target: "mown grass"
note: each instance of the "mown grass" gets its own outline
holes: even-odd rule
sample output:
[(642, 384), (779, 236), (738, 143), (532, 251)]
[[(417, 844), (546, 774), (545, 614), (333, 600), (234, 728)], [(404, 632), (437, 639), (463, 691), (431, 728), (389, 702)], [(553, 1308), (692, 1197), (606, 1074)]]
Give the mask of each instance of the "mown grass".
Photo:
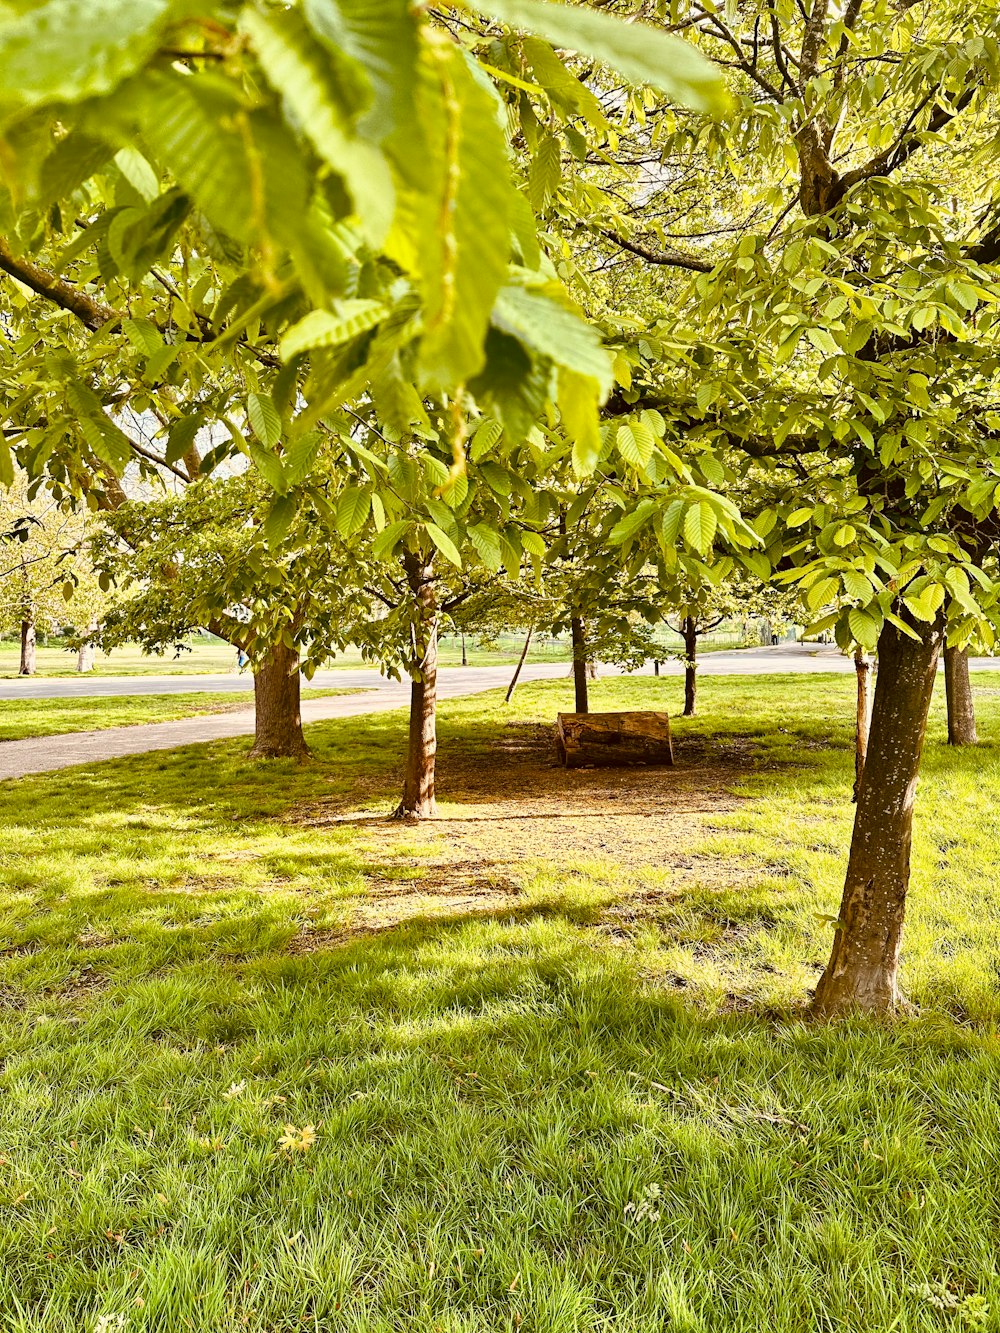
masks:
[[(30, 699), (0, 700), (0, 742), (172, 720), (252, 708), (254, 696), (251, 690), (230, 692), (193, 692), (188, 694), (137, 695), (51, 699)], [(302, 698), (322, 697), (355, 692), (350, 690), (307, 689), (302, 691)]]
[[(1000, 783), (995, 742), (961, 754), (932, 741), (921, 790), (904, 983), (922, 1012), (892, 1025), (861, 1020), (821, 1027), (804, 1020), (802, 1002), (828, 946), (849, 829), (851, 679), (801, 677), (703, 681), (701, 718), (678, 725), (679, 738), (707, 737), (723, 758), (737, 742), (757, 763), (733, 774), (740, 808), (715, 820), (702, 846), (753, 867), (741, 890), (696, 885), (662, 907), (624, 943), (592, 929), (595, 915), (636, 886), (613, 857), (568, 871), (551, 863), (526, 869), (522, 896), (487, 913), (412, 922), (374, 937), (324, 947), (322, 931), (340, 932), (386, 855), (366, 823), (308, 827), (296, 813), (321, 798), (386, 807), (395, 791), (402, 717), (385, 716), (312, 726), (313, 765), (245, 765), (241, 743), (217, 744), (8, 783), (1, 787), (0, 1328), (46, 1333), (96, 1329), (525, 1331), (922, 1331), (1000, 1326), (995, 1165), (1000, 1136), (996, 977), (1000, 880), (994, 816)], [(511, 716), (493, 696), (448, 704), (441, 744), (494, 763), (498, 731)], [(594, 707), (679, 706), (679, 681), (599, 682)], [(541, 721), (569, 702), (567, 681), (519, 691), (513, 717)], [(981, 734), (998, 735), (997, 677), (978, 677)], [(306, 1133), (301, 1153), (280, 1147), (286, 1124)]]

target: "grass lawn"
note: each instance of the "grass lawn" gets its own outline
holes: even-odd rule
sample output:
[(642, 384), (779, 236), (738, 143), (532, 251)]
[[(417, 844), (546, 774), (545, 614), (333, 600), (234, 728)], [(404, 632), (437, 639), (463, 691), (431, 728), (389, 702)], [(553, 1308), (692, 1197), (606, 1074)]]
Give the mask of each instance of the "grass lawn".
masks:
[[(211, 692), (182, 694), (106, 697), (84, 697), (73, 699), (42, 699), (0, 700), (0, 742), (27, 738), (174, 720), (229, 711), (242, 711), (252, 707), (254, 696), (251, 690), (246, 692)], [(322, 697), (358, 692), (353, 690), (303, 689), (301, 698)]]
[[(1000, 676), (975, 675), (982, 746), (949, 753), (938, 709), (920, 793), (903, 983), (920, 1012), (896, 1023), (809, 1024), (802, 1007), (829, 947), (850, 830), (851, 677), (705, 678), (700, 719), (677, 723), (677, 769), (565, 772), (548, 767), (547, 723), (570, 699), (568, 680), (523, 687), (507, 711), (497, 695), (447, 703), (441, 733), (441, 818), (416, 828), (377, 819), (396, 797), (402, 714), (313, 725), (314, 763), (247, 766), (244, 742), (224, 742), (0, 785), (0, 1329), (38, 1333), (125, 1329), (473, 1333), (808, 1333), (901, 1333), (1000, 1328), (999, 1205), (995, 1182), (1000, 1136), (1000, 854), (996, 834)], [(598, 681), (593, 707), (680, 707), (682, 681), (643, 679)]]

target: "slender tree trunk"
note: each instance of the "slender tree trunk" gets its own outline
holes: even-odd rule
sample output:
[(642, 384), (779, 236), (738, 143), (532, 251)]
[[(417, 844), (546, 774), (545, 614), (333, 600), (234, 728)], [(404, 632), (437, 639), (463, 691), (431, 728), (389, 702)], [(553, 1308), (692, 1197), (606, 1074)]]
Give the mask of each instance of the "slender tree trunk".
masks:
[(974, 704), (971, 684), (967, 650), (947, 646), (944, 650), (944, 660), (948, 726), (948, 743), (953, 746), (974, 745), (978, 742)]
[(686, 616), (683, 625), (683, 635), (685, 646), (685, 701), (682, 715), (686, 717), (694, 716), (696, 711), (697, 675), (697, 646), (698, 634), (696, 617)]
[(461, 664), (464, 668), (468, 666), (466, 647), (466, 641), (464, 632), (461, 632), (461, 650), (462, 648)]
[(26, 618), (21, 621), (21, 645), (19, 675), (30, 676), (35, 674), (36, 666), (36, 626), (33, 618)]
[(585, 714), (589, 712), (589, 702), (587, 660), (587, 649), (585, 629), (582, 618), (574, 615), (571, 619), (571, 629), (573, 656), (573, 674), (575, 693), (575, 712)]
[(299, 655), (282, 642), (271, 646), (264, 657), (254, 665), (254, 683), (256, 718), (255, 742), (248, 756), (254, 759), (286, 758), (305, 759), (309, 753), (302, 730), (300, 707)]
[(402, 798), (393, 815), (397, 819), (419, 819), (431, 817), (437, 812), (435, 798), (437, 669), (437, 632), (438, 614), (432, 568), (417, 557), (408, 555), (403, 562), (415, 603), (415, 638), (417, 657), (411, 670), (411, 695), (407, 754)]
[(658, 659), (654, 659), (654, 676), (659, 678), (660, 674), (660, 663)]
[(530, 626), (527, 633), (519, 660), (506, 694), (505, 702), (509, 704), (513, 694), (529, 650), (533, 632), (533, 626)]
[(872, 696), (871, 682), (872, 672), (872, 664), (865, 652), (859, 648), (854, 656), (857, 684), (856, 719), (855, 776), (853, 799), (856, 804), (859, 796), (867, 752), (871, 718)]
[(815, 992), (813, 1008), (818, 1015), (831, 1016), (855, 1009), (892, 1012), (899, 1003), (898, 964), (909, 875), (913, 809), (921, 753), (943, 635), (942, 623), (915, 626), (920, 638), (914, 640), (887, 622), (879, 639), (879, 661), (868, 749), (857, 806), (849, 863), (831, 958)]

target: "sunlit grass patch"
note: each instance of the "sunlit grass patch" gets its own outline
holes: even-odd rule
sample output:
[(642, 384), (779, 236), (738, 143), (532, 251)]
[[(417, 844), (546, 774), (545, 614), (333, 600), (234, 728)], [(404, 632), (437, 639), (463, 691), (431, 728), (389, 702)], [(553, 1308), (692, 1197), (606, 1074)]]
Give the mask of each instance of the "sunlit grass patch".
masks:
[[(982, 1304), (1000, 1314), (993, 1165), (1000, 1142), (1000, 1050), (995, 1033), (1000, 869), (992, 822), (1000, 784), (995, 696), (983, 697), (977, 751), (947, 751), (937, 712), (919, 802), (903, 984), (923, 1012), (898, 1023), (808, 1024), (802, 1006), (829, 946), (850, 829), (852, 679), (705, 680), (701, 718), (677, 724), (679, 768), (632, 776), (576, 841), (553, 803), (584, 811), (599, 788), (536, 765), (528, 793), (493, 741), (550, 719), (567, 698), (567, 681), (524, 688), (507, 710), (496, 696), (446, 704), (441, 740), (443, 820), (414, 830), (355, 815), (392, 806), (402, 748), (402, 715), (312, 726), (312, 764), (246, 764), (244, 742), (217, 744), (23, 780), (0, 787), (0, 1327), (34, 1333), (103, 1329), (294, 1330), (594, 1331), (960, 1330)], [(678, 681), (599, 681), (593, 706), (678, 706)], [(647, 838), (642, 851), (591, 829), (610, 820)], [(469, 780), (488, 754), (497, 805)], [(666, 783), (680, 804), (642, 808)]]

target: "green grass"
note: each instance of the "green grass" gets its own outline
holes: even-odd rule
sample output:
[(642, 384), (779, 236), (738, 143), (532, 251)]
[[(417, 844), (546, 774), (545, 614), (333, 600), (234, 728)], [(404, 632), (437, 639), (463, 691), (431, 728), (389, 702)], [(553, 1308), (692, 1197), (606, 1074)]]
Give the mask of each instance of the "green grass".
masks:
[[(249, 709), (253, 706), (253, 691), (239, 691), (109, 697), (85, 697), (70, 699), (42, 699), (0, 700), (0, 742), (20, 739), (175, 720), (229, 711)], [(352, 690), (306, 689), (302, 691), (302, 698), (333, 696), (358, 692)]]
[[(642, 919), (625, 941), (593, 928), (604, 909), (649, 884), (670, 882), (671, 867), (622, 867), (613, 855), (583, 864), (525, 866), (522, 896), (485, 913), (426, 919), (344, 944), (323, 943), (400, 863), (421, 858), (425, 834), (390, 844), (369, 821), (311, 824), (300, 813), (323, 802), (386, 808), (395, 792), (403, 717), (370, 717), (310, 727), (316, 763), (246, 766), (245, 743), (221, 743), (22, 780), (0, 786), (0, 1007), (0, 1329), (50, 1333), (100, 1329), (493, 1333), (731, 1333), (923, 1333), (1000, 1325), (996, 1159), (1000, 1146), (998, 750), (992, 738), (972, 753), (948, 752), (937, 712), (920, 794), (903, 983), (923, 1012), (893, 1025), (861, 1020), (825, 1027), (805, 1022), (802, 1003), (828, 947), (849, 831), (851, 679), (799, 677), (703, 681), (701, 718), (676, 726), (681, 745), (699, 742), (722, 761), (738, 747), (755, 761), (733, 772), (739, 810), (712, 818), (695, 852), (730, 857), (750, 873), (739, 885), (694, 884)], [(443, 774), (452, 754), (502, 770), (494, 747), (506, 720), (545, 721), (570, 700), (568, 681), (524, 687), (510, 713), (493, 697), (448, 703), (442, 729)], [(680, 706), (680, 681), (599, 681), (593, 707)], [(1000, 735), (999, 677), (976, 676), (982, 736)], [(280, 1150), (284, 1125), (316, 1127), (316, 1144), (301, 1154)]]

